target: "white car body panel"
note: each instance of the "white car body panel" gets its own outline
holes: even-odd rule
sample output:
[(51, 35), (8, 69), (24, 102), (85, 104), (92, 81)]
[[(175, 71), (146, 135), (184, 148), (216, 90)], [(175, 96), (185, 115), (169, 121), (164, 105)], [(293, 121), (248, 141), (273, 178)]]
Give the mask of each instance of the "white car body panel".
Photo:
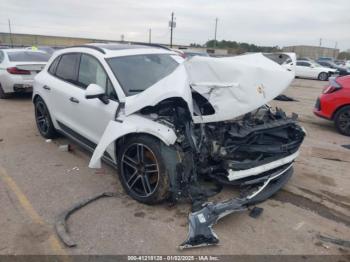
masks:
[(176, 70), (166, 77), (162, 79), (144, 91), (138, 94), (131, 96), (125, 98), (125, 114), (130, 115), (134, 113), (147, 106), (153, 106), (164, 100), (168, 98), (175, 97), (183, 98), (188, 105), (191, 114), (193, 110), (191, 89), (189, 88), (190, 84), (187, 75), (186, 70), (183, 64), (180, 64)]
[(167, 145), (174, 144), (177, 138), (175, 132), (170, 128), (145, 117), (135, 114), (125, 118), (124, 122), (111, 121), (109, 122), (99, 143), (94, 152), (89, 164), (90, 168), (101, 168), (101, 158), (106, 148), (119, 138), (127, 134), (134, 133), (144, 133), (152, 135), (158, 138), (162, 141)]
[(298, 151), (293, 154), (281, 159), (263, 165), (248, 169), (244, 170), (229, 170), (228, 180), (231, 181), (238, 180), (246, 177), (255, 176), (283, 165), (290, 163), (295, 160), (298, 156), (299, 155), (299, 151)]

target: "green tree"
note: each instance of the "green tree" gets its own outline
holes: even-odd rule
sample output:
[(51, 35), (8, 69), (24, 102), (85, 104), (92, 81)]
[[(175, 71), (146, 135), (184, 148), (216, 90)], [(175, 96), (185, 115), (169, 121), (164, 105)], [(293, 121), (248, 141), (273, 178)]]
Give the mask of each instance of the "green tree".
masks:
[(340, 52), (338, 55), (337, 59), (344, 60), (350, 60), (350, 52), (348, 52), (342, 51), (344, 52)]

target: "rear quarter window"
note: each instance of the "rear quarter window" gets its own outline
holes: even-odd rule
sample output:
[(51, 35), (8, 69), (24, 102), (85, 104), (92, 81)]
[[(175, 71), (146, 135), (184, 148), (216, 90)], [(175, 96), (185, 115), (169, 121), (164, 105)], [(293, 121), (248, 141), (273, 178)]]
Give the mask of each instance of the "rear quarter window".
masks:
[(62, 55), (60, 60), (57, 66), (56, 72), (55, 74), (57, 77), (69, 82), (77, 85), (78, 83), (77, 82), (78, 70), (80, 59), (80, 54), (76, 53), (72, 54), (68, 54)]
[(15, 52), (8, 52), (7, 56), (8, 54), (9, 61), (14, 62), (46, 62), (48, 61), (50, 57), (48, 54), (40, 52), (19, 51), (17, 51)]

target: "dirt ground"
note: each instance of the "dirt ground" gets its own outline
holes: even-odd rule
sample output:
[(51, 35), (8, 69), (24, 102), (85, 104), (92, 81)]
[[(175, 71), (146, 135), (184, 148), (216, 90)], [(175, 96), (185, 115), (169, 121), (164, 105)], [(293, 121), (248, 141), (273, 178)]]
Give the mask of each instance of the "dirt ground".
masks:
[[(220, 246), (181, 251), (176, 248), (187, 237), (187, 215), (190, 209), (189, 204), (148, 206), (138, 203), (124, 194), (116, 175), (116, 170), (104, 164), (103, 170), (94, 170), (87, 167), (91, 155), (73, 144), (73, 152), (61, 152), (57, 146), (71, 142), (65, 138), (60, 138), (48, 143), (40, 136), (35, 125), (33, 109), (30, 96), (18, 96), (0, 102), (0, 254), (202, 254), (350, 254), (349, 248), (318, 240), (318, 233), (350, 241), (350, 151), (340, 145), (350, 144), (350, 138), (337, 133), (332, 123), (314, 116), (312, 110), (316, 99), (326, 82), (296, 79), (286, 93), (300, 102), (272, 102), (272, 106), (278, 106), (290, 113), (296, 112), (308, 134), (302, 148), (300, 157), (296, 161), (294, 175), (286, 187), (272, 198), (259, 206), (264, 208), (263, 214), (257, 219), (252, 218), (245, 212), (228, 216), (221, 220), (214, 228), (220, 239)], [(62, 246), (55, 235), (53, 228), (56, 217), (64, 210), (79, 201), (104, 191), (114, 191), (122, 193), (120, 197), (104, 199), (95, 202), (73, 215), (68, 222), (72, 238), (77, 242), (78, 246), (70, 249)], [(235, 188), (227, 187), (215, 199), (223, 200), (230, 197), (237, 192)]]

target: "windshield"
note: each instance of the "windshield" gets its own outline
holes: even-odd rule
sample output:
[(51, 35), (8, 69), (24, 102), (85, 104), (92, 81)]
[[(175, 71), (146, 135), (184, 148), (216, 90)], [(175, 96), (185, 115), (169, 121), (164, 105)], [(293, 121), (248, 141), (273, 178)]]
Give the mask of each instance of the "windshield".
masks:
[(48, 61), (50, 57), (47, 53), (39, 52), (21, 51), (15, 51), (13, 52), (8, 52), (8, 56), (10, 61), (15, 62), (46, 62)]
[(146, 54), (144, 55), (140, 55), (117, 57), (107, 59), (107, 61), (120, 84), (126, 94), (126, 96), (130, 96), (136, 94), (145, 90), (171, 73), (176, 69), (179, 64), (168, 54)]

